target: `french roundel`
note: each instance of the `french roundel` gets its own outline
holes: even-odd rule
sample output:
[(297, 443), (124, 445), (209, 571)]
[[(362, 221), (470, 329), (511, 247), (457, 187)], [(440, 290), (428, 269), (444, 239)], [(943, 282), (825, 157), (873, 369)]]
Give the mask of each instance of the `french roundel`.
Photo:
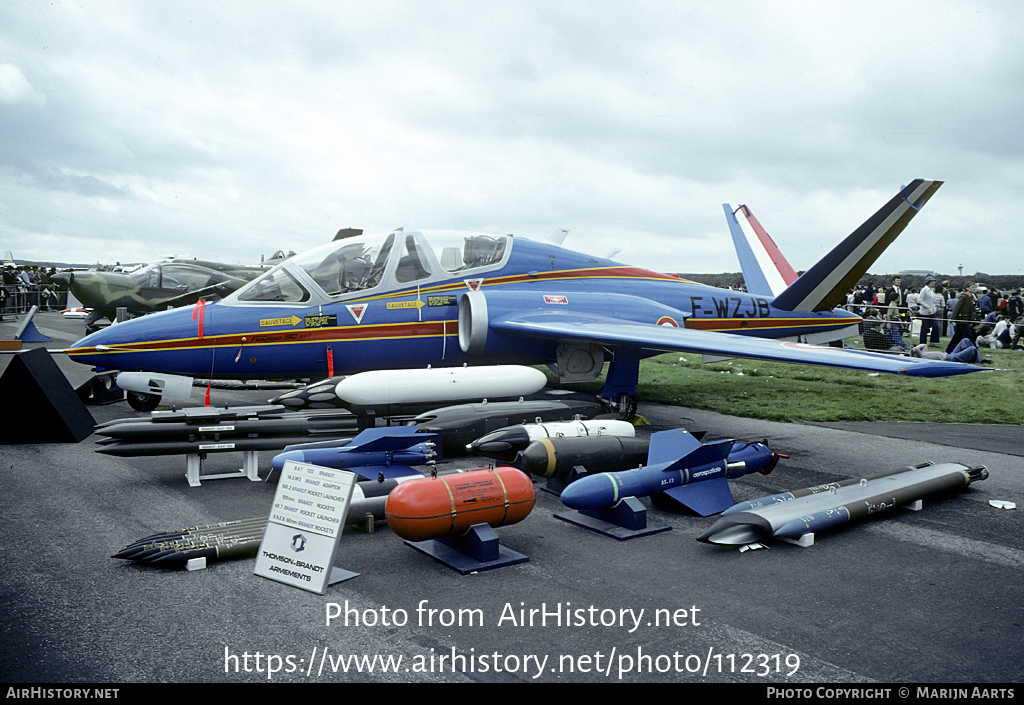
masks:
[(678, 323), (672, 318), (668, 316), (663, 316), (657, 321), (657, 325), (661, 325), (673, 327), (678, 327)]

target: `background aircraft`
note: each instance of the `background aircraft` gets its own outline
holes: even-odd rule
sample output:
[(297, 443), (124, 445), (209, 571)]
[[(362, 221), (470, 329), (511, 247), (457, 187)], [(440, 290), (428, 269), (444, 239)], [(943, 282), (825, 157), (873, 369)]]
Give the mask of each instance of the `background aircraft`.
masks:
[(164, 312), (119, 324), (84, 338), (66, 351), (75, 360), (102, 368), (239, 379), (317, 378), (366, 370), (489, 364), (555, 364), (563, 382), (596, 379), (609, 361), (603, 394), (624, 416), (635, 412), (639, 359), (666, 351), (699, 352), (708, 355), (755, 358), (923, 376), (940, 376), (976, 371), (973, 366), (806, 345), (856, 335), (859, 316), (832, 308), (941, 186), (939, 181), (917, 180), (906, 187), (819, 262), (776, 297), (723, 290), (510, 235), (496, 236), (395, 231), (381, 236), (346, 238), (290, 259), (219, 302), (200, 308)]
[(86, 320), (87, 332), (94, 329), (96, 321), (105, 316), (113, 321), (116, 315), (116, 308), (125, 307), (131, 315), (139, 315), (193, 303), (200, 298), (224, 297), (268, 270), (264, 267), (248, 267), (196, 260), (172, 261), (149, 265), (131, 272), (97, 272), (91, 271), (63, 272), (52, 275), (52, 280), (66, 284), (82, 306), (93, 310)]

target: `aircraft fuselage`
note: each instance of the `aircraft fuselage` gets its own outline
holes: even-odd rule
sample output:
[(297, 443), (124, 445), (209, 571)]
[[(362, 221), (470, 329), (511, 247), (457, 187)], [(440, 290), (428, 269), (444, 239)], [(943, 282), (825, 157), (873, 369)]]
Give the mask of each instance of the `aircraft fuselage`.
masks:
[[(121, 323), (80, 340), (68, 352), (74, 360), (102, 368), (236, 379), (313, 378), (378, 369), (509, 363), (536, 364), (555, 362), (558, 340), (489, 336), (485, 353), (467, 351), (466, 332), (460, 345), (460, 309), (467, 306), (465, 294), (476, 291), (486, 299), (488, 320), (526, 309), (607, 316), (618, 320), (772, 338), (791, 338), (840, 331), (860, 319), (843, 311), (797, 313), (773, 309), (770, 298), (716, 288), (529, 240), (508, 237), (499, 257), (488, 263), (484, 258), (456, 267), (431, 252), (419, 233), (397, 233), (421, 265), (413, 269), (408, 255), (399, 258), (394, 237), (377, 258), (382, 274), (361, 289), (329, 291), (349, 274), (353, 261), (372, 263), (368, 256), (341, 258), (337, 274), (321, 262), (302, 267), (288, 261), (289, 274), (267, 275), (222, 301), (168, 311)], [(458, 264), (470, 260), (469, 238)], [(657, 350), (642, 350), (639, 355), (657, 354)], [(293, 282), (298, 284), (297, 293), (288, 293)]]

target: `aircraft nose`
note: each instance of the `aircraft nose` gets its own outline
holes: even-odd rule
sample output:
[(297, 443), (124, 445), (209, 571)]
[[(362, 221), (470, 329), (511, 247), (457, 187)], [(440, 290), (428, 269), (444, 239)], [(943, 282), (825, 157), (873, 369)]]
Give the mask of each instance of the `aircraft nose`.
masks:
[(85, 362), (89, 364), (94, 364), (93, 360), (76, 359), (74, 351), (85, 349), (94, 349), (101, 352), (110, 349), (113, 342), (113, 336), (111, 332), (112, 326), (87, 335), (76, 342), (68, 349), (69, 356), (79, 362)]

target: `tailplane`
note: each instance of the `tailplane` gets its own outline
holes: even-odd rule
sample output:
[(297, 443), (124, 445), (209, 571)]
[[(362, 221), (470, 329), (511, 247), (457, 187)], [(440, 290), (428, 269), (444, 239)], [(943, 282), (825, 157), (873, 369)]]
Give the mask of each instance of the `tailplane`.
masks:
[(827, 310), (842, 302), (846, 294), (901, 232), (941, 185), (942, 181), (917, 179), (903, 189), (835, 248), (774, 299), (772, 306), (777, 309), (794, 312)]

